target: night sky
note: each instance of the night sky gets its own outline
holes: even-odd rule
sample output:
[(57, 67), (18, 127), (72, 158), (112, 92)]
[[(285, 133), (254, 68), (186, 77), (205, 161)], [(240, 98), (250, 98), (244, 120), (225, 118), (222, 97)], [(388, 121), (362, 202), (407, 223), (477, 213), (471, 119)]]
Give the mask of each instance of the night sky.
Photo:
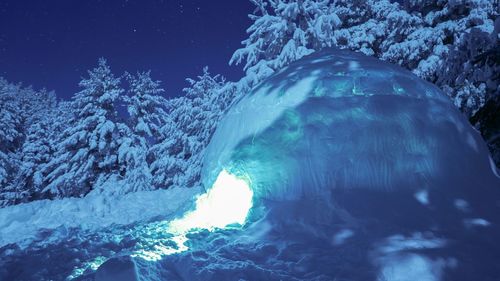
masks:
[(177, 96), (186, 85), (185, 78), (201, 74), (203, 66), (207, 65), (212, 74), (219, 73), (231, 80), (238, 79), (243, 73), (242, 66), (229, 66), (228, 62), (233, 52), (241, 46), (241, 41), (246, 38), (246, 29), (252, 24), (247, 15), (253, 11), (253, 5), (247, 0), (219, 0), (215, 1), (199, 0), (184, 1), (168, 0), (163, 1), (157, 0), (102, 1), (96, 0), (58, 0), (44, 1), (0, 0), (0, 75), (12, 82), (21, 82), (25, 85), (32, 85), (37, 89), (44, 87), (50, 90), (55, 90), (59, 97), (67, 99), (79, 90), (78, 83), (82, 77), (87, 77), (86, 71), (96, 66), (99, 57), (106, 58), (115, 75), (120, 75), (125, 71), (133, 72), (151, 70), (153, 79), (161, 80), (168, 96)]

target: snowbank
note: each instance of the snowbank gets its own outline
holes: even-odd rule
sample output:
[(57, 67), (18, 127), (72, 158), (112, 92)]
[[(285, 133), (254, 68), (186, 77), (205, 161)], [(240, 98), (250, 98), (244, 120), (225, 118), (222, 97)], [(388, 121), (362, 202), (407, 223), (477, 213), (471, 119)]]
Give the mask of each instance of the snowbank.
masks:
[(200, 189), (173, 188), (168, 190), (144, 191), (115, 196), (94, 192), (83, 198), (67, 198), (53, 201), (49, 200), (36, 201), (0, 209), (0, 247), (16, 242), (22, 248), (28, 246), (30, 242), (36, 239), (41, 231), (61, 228), (65, 229), (78, 228), (85, 231), (96, 231), (114, 225), (127, 225), (141, 221), (147, 221), (162, 216), (172, 214), (198, 193)]

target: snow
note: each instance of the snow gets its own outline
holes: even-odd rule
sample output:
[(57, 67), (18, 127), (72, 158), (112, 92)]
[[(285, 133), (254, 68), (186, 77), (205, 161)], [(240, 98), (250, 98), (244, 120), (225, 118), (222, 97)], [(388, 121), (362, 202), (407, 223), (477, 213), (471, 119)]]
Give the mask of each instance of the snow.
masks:
[[(491, 166), (488, 150), (478, 133), (440, 90), (403, 69), (359, 54), (343, 50), (329, 49), (307, 56), (270, 77), (233, 105), (218, 127), (208, 147), (202, 172), (204, 186), (212, 186), (221, 170), (248, 179), (254, 195), (253, 206), (243, 230), (222, 230), (207, 234), (191, 235), (186, 243), (190, 245), (188, 251), (167, 256), (153, 266), (163, 269), (157, 279), (177, 271), (183, 280), (231, 280), (235, 279), (296, 280), (426, 280), (431, 281), (481, 279), (497, 274), (498, 258), (486, 259), (482, 255), (494, 255), (500, 250), (494, 242), (499, 234), (500, 182)], [(202, 257), (194, 256), (197, 251), (203, 252)]]
[[(141, 191), (118, 196), (94, 192), (83, 198), (68, 198), (56, 200), (43, 200), (0, 208), (0, 247), (10, 244), (15, 243), (24, 248), (38, 238), (38, 234), (43, 230), (53, 229), (68, 229), (76, 228), (82, 231), (96, 232), (112, 225), (127, 225), (137, 222), (148, 221), (157, 217), (171, 215), (194, 197), (201, 190), (197, 188), (187, 189), (180, 188), (168, 189), (170, 190)], [(52, 244), (65, 237), (51, 237)], [(121, 185), (117, 181), (116, 185)]]
[(352, 231), (348, 229), (344, 229), (339, 232), (340, 233), (335, 234), (334, 238), (333, 239), (333, 244), (336, 245), (340, 245), (346, 242), (346, 240), (353, 236), (354, 235), (353, 231)]
[(137, 274), (135, 265), (132, 259), (126, 256), (118, 259), (114, 259), (110, 262), (107, 263), (98, 270), (96, 274), (95, 281), (114, 281), (118, 280), (123, 281), (139, 281)]
[[(260, 133), (267, 127), (278, 119), (284, 110), (289, 107), (293, 107), (302, 103), (305, 99), (308, 92), (312, 89), (312, 84), (317, 79), (313, 76), (299, 81), (287, 90), (289, 94), (283, 96), (283, 89), (263, 86), (258, 89), (254, 95), (249, 95), (242, 98), (242, 101), (227, 113), (227, 119), (238, 118), (243, 118), (247, 120), (252, 120), (252, 122), (247, 122), (245, 127), (241, 126), (226, 125), (223, 123), (219, 125), (215, 135), (220, 136), (224, 136), (225, 141), (221, 137), (221, 142), (216, 145), (212, 145), (212, 149), (207, 150), (205, 154), (206, 159), (211, 159), (218, 156), (222, 159), (230, 157), (229, 153), (242, 141)], [(259, 108), (259, 118), (255, 118), (255, 108)], [(212, 170), (214, 177), (218, 176), (220, 171)], [(211, 186), (212, 184), (207, 182), (204, 186)], [(220, 137), (213, 137), (217, 139)]]
[[(229, 63), (243, 64), (246, 71), (245, 82), (253, 86), (290, 63), (304, 56), (327, 47), (337, 47), (361, 52), (399, 65), (414, 72), (421, 78), (433, 82), (455, 99), (456, 105), (470, 117), (484, 105), (484, 99), (495, 95), (498, 85), (493, 73), (498, 73), (498, 65), (477, 62), (478, 55), (497, 49), (498, 27), (495, 31), (495, 20), (498, 16), (498, 10), (493, 1), (364, 1), (362, 5), (355, 1), (330, 1), (308, 0), (299, 1), (269, 0), (253, 1), (257, 9), (248, 17), (254, 22), (247, 30), (248, 38), (242, 41), (243, 47), (235, 51)], [(486, 80), (491, 87), (480, 87)]]
[[(105, 187), (82, 198), (34, 202), (0, 210), (0, 246), (15, 242), (24, 248), (20, 251), (11, 244), (6, 247), (0, 260), (0, 276), (15, 277), (21, 260), (33, 267), (19, 276), (39, 280), (50, 280), (63, 274), (71, 280), (108, 280), (112, 279), (151, 280), (370, 280), (390, 281), (411, 280), (484, 280), (500, 274), (498, 267), (500, 247), (496, 242), (500, 234), (500, 181), (491, 165), (487, 148), (480, 136), (440, 90), (403, 69), (360, 54), (343, 50), (329, 49), (305, 57), (272, 76), (235, 102), (221, 121), (206, 150), (201, 177), (204, 189), (176, 189), (123, 194), (125, 187), (110, 179)], [(57, 261), (49, 266), (40, 266), (40, 257)], [(48, 238), (44, 229), (53, 229)], [(79, 235), (86, 230), (93, 235)]]
[(393, 236), (386, 239), (373, 254), (375, 262), (381, 268), (377, 280), (382, 281), (388, 280), (401, 281), (421, 280), (424, 281), (437, 281), (442, 280), (443, 271), (448, 268), (452, 268), (456, 266), (456, 260), (439, 258), (435, 259), (429, 258), (417, 252), (432, 249), (438, 249), (446, 246), (446, 241), (424, 233), (414, 233), (408, 237), (400, 235)]
[(428, 192), (426, 190), (422, 190), (415, 193), (415, 197), (420, 203), (424, 205), (428, 205), (429, 203)]
[[(400, 68), (360, 54), (343, 50), (329, 49), (314, 54), (291, 65), (256, 87), (253, 92), (239, 100), (229, 111), (218, 127), (207, 150), (202, 173), (202, 179), (205, 186), (210, 186), (222, 169), (249, 177), (255, 186), (254, 192), (260, 196), (269, 199), (298, 198), (304, 194), (318, 196), (325, 193), (324, 188), (329, 185), (339, 189), (367, 188), (394, 191), (402, 189), (411, 190), (415, 193), (428, 189), (428, 194), (418, 193), (416, 199), (425, 205), (432, 196), (430, 188), (436, 188), (443, 179), (454, 179), (459, 190), (475, 182), (475, 177), (480, 177), (491, 187), (495, 181), (486, 161), (488, 152), (480, 136), (451, 104), (450, 99), (435, 86), (420, 79), (409, 72)], [(468, 171), (455, 175), (457, 170)], [(474, 170), (480, 172), (475, 176), (471, 174)]]
[(480, 218), (475, 218), (473, 219), (468, 219), (464, 220), (464, 224), (468, 227), (480, 226), (481, 227), (487, 227), (491, 225), (492, 224), (488, 221), (484, 219)]
[(454, 202), (455, 207), (459, 210), (463, 212), (468, 212), (470, 207), (467, 201), (466, 201), (462, 199), (456, 199)]

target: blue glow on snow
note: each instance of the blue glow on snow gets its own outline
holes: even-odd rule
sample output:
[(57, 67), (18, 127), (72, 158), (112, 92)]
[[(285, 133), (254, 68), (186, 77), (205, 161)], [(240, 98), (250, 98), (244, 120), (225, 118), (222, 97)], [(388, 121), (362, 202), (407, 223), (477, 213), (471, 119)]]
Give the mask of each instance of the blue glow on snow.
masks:
[(68, 280), (72, 280), (77, 278), (83, 275), (87, 270), (96, 271), (107, 259), (107, 258), (103, 256), (98, 256), (89, 262), (85, 263), (82, 267), (74, 269), (72, 273), (67, 278)]
[(135, 253), (130, 256), (134, 257), (138, 257), (148, 261), (159, 261), (165, 256), (183, 252), (189, 249), (184, 243), (188, 240), (185, 234), (181, 234), (168, 238), (175, 243), (177, 247), (173, 247), (169, 245), (160, 242), (155, 245), (150, 249), (144, 249)]

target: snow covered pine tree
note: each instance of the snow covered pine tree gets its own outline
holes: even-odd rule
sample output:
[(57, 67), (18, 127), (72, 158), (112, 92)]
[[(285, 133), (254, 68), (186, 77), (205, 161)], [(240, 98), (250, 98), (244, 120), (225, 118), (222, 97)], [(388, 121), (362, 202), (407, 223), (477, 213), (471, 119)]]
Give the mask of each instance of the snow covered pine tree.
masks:
[(165, 111), (166, 101), (160, 94), (165, 91), (160, 87), (160, 82), (152, 80), (150, 76), (150, 72), (143, 72), (136, 75), (126, 74), (126, 78), (129, 83), (128, 95), (122, 97), (129, 113), (128, 126), (124, 124), (119, 124), (120, 136), (120, 143), (118, 154), (119, 170), (124, 176), (129, 189), (123, 192), (153, 189), (151, 182), (152, 178), (149, 165), (152, 161), (148, 156), (150, 146), (156, 144), (160, 138), (160, 127), (165, 123), (166, 113)]
[(119, 170), (117, 158), (119, 145), (118, 140), (117, 111), (114, 105), (123, 91), (120, 87), (120, 79), (115, 77), (104, 59), (100, 59), (96, 68), (88, 72), (89, 78), (82, 80), (79, 85), (84, 89), (76, 94), (71, 102), (74, 109), (74, 115), (70, 121), (70, 125), (63, 133), (54, 157), (47, 166), (45, 179), (46, 185), (44, 192), (49, 192), (53, 197), (76, 196), (82, 196), (89, 192), (93, 187), (97, 186)]
[(234, 84), (226, 83), (224, 79), (218, 75), (212, 76), (205, 67), (202, 75), (198, 76), (197, 80), (187, 79), (191, 87), (184, 88), (185, 96), (168, 100), (168, 119), (166, 123), (161, 129), (162, 138), (156, 145), (152, 146), (151, 151), (153, 161), (151, 168), (153, 175), (153, 184), (158, 188), (167, 188), (171, 186), (193, 186), (199, 182), (203, 153), (220, 119), (230, 102), (234, 99), (235, 89)]

